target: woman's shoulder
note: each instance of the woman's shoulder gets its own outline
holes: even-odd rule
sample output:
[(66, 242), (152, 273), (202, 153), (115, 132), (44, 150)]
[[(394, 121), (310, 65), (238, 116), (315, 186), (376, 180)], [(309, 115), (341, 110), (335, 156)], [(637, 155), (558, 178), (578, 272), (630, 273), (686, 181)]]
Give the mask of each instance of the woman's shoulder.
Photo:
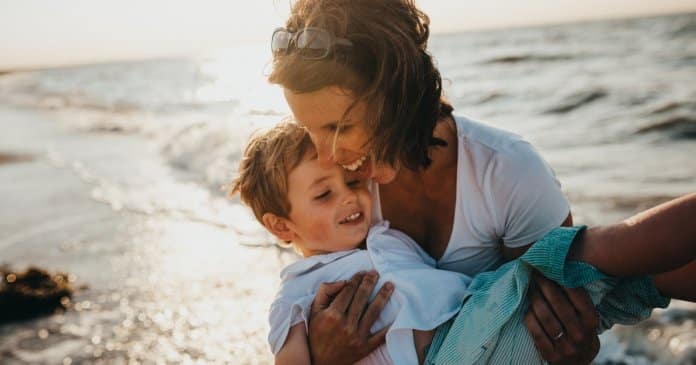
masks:
[(465, 116), (455, 116), (454, 121), (457, 128), (457, 136), (465, 148), (484, 148), (494, 152), (500, 152), (502, 153), (513, 152), (521, 146), (528, 146), (529, 144), (522, 136), (513, 132), (496, 127), (483, 121), (478, 121)]
[(531, 158), (536, 160), (541, 158), (532, 145), (521, 136), (513, 132), (498, 128), (484, 122), (474, 120), (465, 116), (455, 116), (454, 120), (457, 130), (458, 141), (460, 145), (459, 152), (459, 158), (463, 158), (470, 162), (470, 168), (488, 170), (492, 164), (509, 162), (514, 165), (527, 161)]
[[(454, 176), (469, 176), (474, 179), (479, 187), (487, 185), (490, 178), (514, 178), (526, 169), (538, 165), (546, 165), (545, 161), (534, 147), (521, 136), (515, 133), (492, 126), (484, 122), (474, 120), (465, 116), (454, 116), (439, 123), (434, 132), (435, 136), (448, 142), (446, 148), (434, 149), (431, 155), (433, 165), (429, 172), (440, 183), (442, 176), (447, 176), (448, 172)], [(494, 171), (496, 176), (490, 176)]]

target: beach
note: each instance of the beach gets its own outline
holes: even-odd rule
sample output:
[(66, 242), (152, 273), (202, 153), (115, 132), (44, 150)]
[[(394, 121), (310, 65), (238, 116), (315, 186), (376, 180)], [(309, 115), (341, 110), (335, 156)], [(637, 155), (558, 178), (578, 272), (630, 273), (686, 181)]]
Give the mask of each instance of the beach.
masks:
[[(229, 198), (223, 188), (233, 175), (246, 139), (256, 130), (270, 126), (289, 113), (278, 88), (264, 81), (269, 54), (265, 43), (194, 58), (100, 64), (0, 74), (0, 262), (21, 270), (32, 265), (72, 275), (77, 290), (66, 313), (0, 326), (0, 364), (119, 364), (200, 363), (269, 364), (273, 361), (266, 340), (268, 307), (274, 296), (281, 268), (298, 257), (290, 250), (279, 248), (235, 197)], [(575, 223), (591, 225), (614, 221), (696, 189), (696, 14), (433, 36), (430, 47), (446, 80), (445, 91), (459, 113), (520, 134), (533, 143), (555, 171), (571, 204)], [(637, 327), (618, 327), (601, 336), (602, 345), (597, 364), (696, 364), (696, 304), (674, 301), (667, 310), (656, 311), (651, 319)]]
[[(116, 188), (102, 180), (105, 174), (127, 174), (123, 169), (138, 169), (127, 182), (151, 188), (155, 185), (167, 190), (171, 200), (181, 195), (207, 195), (183, 182), (173, 180), (147, 143), (130, 137), (97, 133), (88, 139), (73, 136), (44, 113), (2, 106), (0, 112), (3, 128), (14, 122), (15, 139), (3, 139), (3, 149), (9, 147), (34, 158), (7, 162), (0, 167), (2, 204), (2, 262), (18, 267), (32, 265), (71, 272), (79, 288), (73, 300), (73, 308), (60, 315), (0, 326), (0, 356), (3, 364), (117, 363), (166, 363), (202, 361), (206, 363), (269, 363), (271, 359), (264, 341), (266, 304), (272, 299), (278, 270), (288, 253), (272, 248), (259, 249), (240, 245), (236, 232), (219, 222), (207, 221), (204, 215), (193, 217), (191, 212), (169, 210), (165, 213), (153, 206), (159, 203), (154, 197), (138, 196), (139, 206), (119, 205)], [(90, 151), (92, 165), (88, 162), (76, 163), (70, 151)], [(138, 156), (138, 163), (119, 161), (123, 156)], [(52, 149), (48, 152), (43, 148), (50, 144)]]

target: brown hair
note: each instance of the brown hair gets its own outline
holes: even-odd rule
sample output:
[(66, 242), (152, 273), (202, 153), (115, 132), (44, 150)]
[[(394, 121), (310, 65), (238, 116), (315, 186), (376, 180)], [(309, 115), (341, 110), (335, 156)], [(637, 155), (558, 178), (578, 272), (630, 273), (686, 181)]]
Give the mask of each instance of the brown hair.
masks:
[(257, 220), (263, 224), (262, 218), (265, 213), (272, 213), (278, 216), (287, 218), (291, 208), (287, 195), (288, 191), (288, 175), (306, 156), (314, 148), (306, 130), (292, 121), (283, 121), (265, 132), (252, 137), (246, 147), (242, 158), (240, 162), (237, 177), (227, 186), (230, 196), (239, 193), (242, 202), (251, 208)]
[(327, 86), (337, 86), (350, 90), (356, 100), (346, 113), (359, 101), (366, 102), (366, 124), (371, 135), (369, 143), (375, 158), (379, 161), (394, 165), (398, 162), (412, 169), (430, 166), (428, 151), (430, 146), (446, 144), (443, 140), (433, 137), (433, 130), (440, 119), (451, 116), (453, 108), (442, 96), (442, 80), (430, 54), (426, 51), (429, 34), (429, 17), (417, 8), (413, 0), (297, 0), (285, 25), (288, 30), (294, 31), (310, 26), (326, 29), (336, 36), (348, 39), (353, 43), (352, 47), (335, 49), (334, 56), (321, 60), (305, 60), (295, 52), (274, 56), (273, 68), (268, 80), (296, 93), (312, 92)]

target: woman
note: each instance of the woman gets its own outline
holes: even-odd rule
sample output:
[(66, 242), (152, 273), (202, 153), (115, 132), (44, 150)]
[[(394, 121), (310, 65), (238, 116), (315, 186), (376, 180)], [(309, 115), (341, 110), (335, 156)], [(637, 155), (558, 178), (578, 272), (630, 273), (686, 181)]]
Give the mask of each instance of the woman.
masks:
[[(274, 58), (270, 81), (283, 87), (286, 99), (297, 121), (307, 128), (321, 160), (327, 164), (334, 163), (369, 176), (378, 183), (373, 190), (378, 212), (395, 228), (408, 234), (438, 261), (438, 268), (472, 274), (493, 269), (505, 261), (520, 255), (534, 242), (554, 227), (573, 224), (569, 206), (551, 169), (530, 145), (517, 136), (452, 114), (453, 108), (442, 98), (441, 77), (426, 49), (429, 32), (429, 19), (408, 0), (298, 0), (284, 28), (275, 31), (272, 42)], [(309, 333), (313, 364), (354, 363), (383, 342), (385, 331), (370, 335), (369, 330), (389, 296), (387, 287), (369, 304), (368, 297), (376, 282), (376, 277), (359, 275), (347, 283), (326, 283), (313, 302)], [(530, 291), (531, 308), (524, 321), (542, 355), (549, 362), (588, 363), (598, 351), (597, 317), (586, 293), (562, 288), (540, 277), (536, 289)]]

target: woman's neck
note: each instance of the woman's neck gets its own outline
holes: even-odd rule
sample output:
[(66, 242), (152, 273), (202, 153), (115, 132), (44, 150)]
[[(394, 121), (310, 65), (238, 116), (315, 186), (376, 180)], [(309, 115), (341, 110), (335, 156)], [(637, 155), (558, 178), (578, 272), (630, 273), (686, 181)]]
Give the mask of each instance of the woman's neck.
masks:
[(391, 183), (380, 186), (380, 199), (384, 218), (390, 221), (392, 227), (403, 231), (414, 239), (434, 258), (440, 258), (447, 246), (453, 225), (457, 178), (457, 158), (458, 144), (456, 126), (451, 118), (438, 123), (434, 135), (444, 140), (448, 145), (433, 147), (430, 154), (433, 163), (428, 167), (415, 170), (402, 168)]

